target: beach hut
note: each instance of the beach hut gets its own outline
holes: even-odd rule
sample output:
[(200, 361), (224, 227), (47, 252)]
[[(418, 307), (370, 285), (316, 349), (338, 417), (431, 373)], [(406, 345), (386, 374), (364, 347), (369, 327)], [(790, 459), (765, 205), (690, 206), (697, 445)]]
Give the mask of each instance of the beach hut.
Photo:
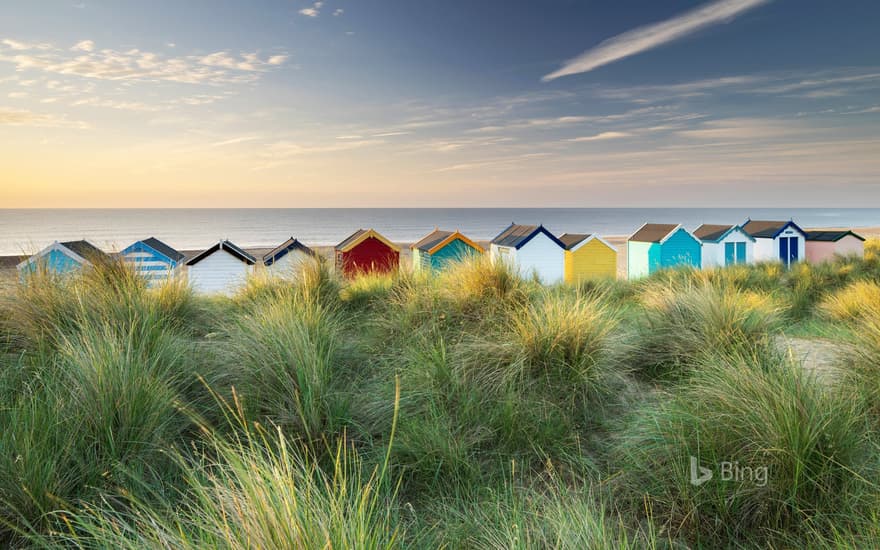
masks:
[(251, 273), (256, 262), (255, 258), (243, 250), (227, 240), (222, 240), (209, 248), (187, 261), (189, 282), (195, 291), (201, 293), (232, 293), (245, 282), (247, 276)]
[(563, 281), (564, 277), (565, 251), (565, 246), (560, 240), (541, 225), (522, 225), (512, 224), (491, 241), (490, 248), (490, 257), (493, 262), (501, 261), (508, 262), (526, 276), (535, 276), (543, 283), (551, 284)]
[(864, 254), (864, 244), (865, 238), (849, 230), (806, 230), (805, 255), (808, 262), (817, 263), (833, 260), (837, 256), (855, 256), (861, 258)]
[(183, 265), (184, 255), (180, 252), (154, 237), (150, 237), (131, 244), (119, 254), (125, 261), (131, 264), (137, 273), (147, 279), (150, 285), (166, 280), (176, 273), (177, 269)]
[(479, 245), (458, 231), (445, 231), (436, 229), (411, 246), (414, 271), (429, 270), (439, 270), (450, 263), (476, 257), (484, 253), (484, 249)]
[(560, 236), (559, 240), (565, 245), (565, 272), (564, 277), (566, 282), (575, 283), (585, 280), (608, 278), (613, 279), (617, 277), (617, 249), (599, 236), (592, 234), (575, 234), (567, 233)]
[(692, 233), (702, 242), (702, 268), (719, 267), (740, 264), (751, 263), (754, 258), (754, 249), (755, 239), (744, 231), (739, 225), (703, 224)]
[(395, 272), (399, 269), (400, 248), (374, 230), (370, 229), (360, 229), (335, 246), (335, 260), (337, 269), (348, 277), (361, 273), (388, 273)]
[(105, 253), (87, 241), (83, 240), (55, 242), (17, 265), (18, 270), (22, 274), (32, 273), (43, 268), (49, 272), (61, 275), (80, 271), (82, 268), (90, 266), (97, 261), (101, 261), (108, 258)]
[(742, 227), (744, 231), (755, 239), (754, 250), (754, 261), (780, 261), (787, 267), (805, 257), (805, 247), (806, 233), (792, 221), (776, 221), (748, 220)]
[(702, 244), (696, 237), (680, 225), (672, 224), (658, 224), (646, 223), (627, 240), (627, 269), (629, 278), (633, 279), (649, 275), (657, 270), (682, 266), (687, 266), (699, 268), (702, 262), (701, 253)]
[(274, 275), (293, 275), (299, 272), (303, 265), (303, 263), (316, 256), (313, 250), (296, 239), (292, 237), (268, 253), (264, 255), (262, 259), (268, 273)]

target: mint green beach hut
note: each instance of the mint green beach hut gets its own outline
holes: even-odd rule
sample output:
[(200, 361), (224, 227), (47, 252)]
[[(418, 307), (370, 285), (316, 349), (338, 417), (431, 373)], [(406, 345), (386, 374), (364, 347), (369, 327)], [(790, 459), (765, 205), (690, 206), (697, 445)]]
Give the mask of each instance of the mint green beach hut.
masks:
[(646, 223), (627, 240), (627, 266), (628, 278), (633, 279), (643, 277), (662, 269), (686, 266), (700, 268), (702, 259), (701, 254), (702, 244), (696, 237), (680, 225), (672, 224), (654, 224)]

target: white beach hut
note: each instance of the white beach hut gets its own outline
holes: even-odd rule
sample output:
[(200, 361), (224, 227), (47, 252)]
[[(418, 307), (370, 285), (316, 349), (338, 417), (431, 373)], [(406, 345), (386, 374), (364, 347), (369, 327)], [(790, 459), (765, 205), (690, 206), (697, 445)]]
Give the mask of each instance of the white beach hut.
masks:
[(256, 261), (254, 257), (227, 240), (222, 240), (191, 259), (187, 262), (189, 283), (196, 292), (203, 293), (232, 293), (243, 285), (248, 275), (252, 273)]
[(301, 270), (304, 263), (316, 256), (313, 250), (296, 239), (292, 237), (262, 257), (267, 273), (272, 275), (287, 276), (292, 276), (296, 274)]
[(754, 261), (781, 261), (784, 265), (789, 266), (805, 258), (805, 251), (806, 233), (796, 224), (792, 221), (771, 221), (749, 220), (740, 227), (755, 240), (754, 251)]
[(755, 238), (748, 234), (738, 225), (703, 224), (692, 233), (702, 242), (701, 260), (702, 268), (721, 267), (732, 265), (750, 263), (754, 262), (754, 252)]
[(563, 282), (565, 270), (565, 253), (566, 247), (560, 240), (541, 225), (522, 225), (512, 224), (490, 242), (490, 257), (493, 262), (502, 261), (508, 262), (519, 270), (523, 276), (536, 276), (542, 283), (551, 284)]

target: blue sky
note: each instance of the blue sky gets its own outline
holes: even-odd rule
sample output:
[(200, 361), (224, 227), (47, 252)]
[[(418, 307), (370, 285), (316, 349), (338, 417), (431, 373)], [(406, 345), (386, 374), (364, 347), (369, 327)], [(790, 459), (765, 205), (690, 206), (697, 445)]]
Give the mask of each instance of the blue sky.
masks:
[(340, 0), (134, 2), (70, 1), (0, 2), (0, 140), (0, 203), (10, 206), (657, 206), (862, 206), (880, 201), (880, 3), (865, 1), (839, 3), (815, 0), (613, 1), (566, 0), (437, 2)]

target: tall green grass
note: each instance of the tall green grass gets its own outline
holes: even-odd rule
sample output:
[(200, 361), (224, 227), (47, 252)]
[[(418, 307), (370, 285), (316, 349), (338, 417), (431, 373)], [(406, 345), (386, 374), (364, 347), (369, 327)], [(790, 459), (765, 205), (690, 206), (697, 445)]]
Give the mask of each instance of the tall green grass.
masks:
[[(821, 384), (797, 364), (785, 359), (743, 357), (708, 359), (685, 384), (637, 411), (619, 439), (617, 464), (622, 480), (620, 490), (633, 504), (647, 502), (655, 520), (676, 535), (694, 543), (709, 545), (766, 541), (783, 532), (794, 537), (802, 526), (833, 518), (841, 524), (859, 517), (862, 494), (871, 489), (872, 466), (870, 436), (857, 404)], [(714, 478), (699, 486), (691, 483), (691, 457), (714, 472)], [(723, 461), (758, 472), (727, 481), (722, 476)], [(767, 468), (763, 479), (758, 468)]]
[(330, 448), (331, 460), (329, 470), (320, 467), (308, 448), (290, 443), (281, 430), (250, 429), (242, 411), (232, 408), (229, 420), (239, 427), (230, 438), (211, 433), (207, 439), (207, 454), (193, 457), (179, 453), (173, 454), (184, 475), (184, 483), (174, 507), (156, 506), (134, 498), (123, 499), (123, 508), (106, 499), (85, 506), (81, 511), (65, 515), (66, 531), (47, 537), (36, 535), (32, 539), (45, 543), (58, 543), (85, 548), (290, 548), (355, 548), (376, 549), (396, 547), (403, 532), (395, 507), (396, 487), (385, 464), (370, 468), (361, 461), (356, 451), (343, 439)]
[(771, 353), (774, 335), (782, 325), (781, 310), (770, 296), (704, 282), (695, 284), (671, 285), (655, 285), (645, 288), (641, 296), (643, 310), (637, 321), (635, 336), (636, 350), (632, 357), (638, 372), (650, 379), (675, 379), (686, 375), (709, 357), (720, 355), (751, 355)]
[[(880, 276), (880, 261), (870, 246), (864, 260), (849, 258), (787, 270), (774, 263), (703, 271), (673, 269), (636, 282), (607, 282), (545, 288), (508, 266), (477, 258), (436, 271), (341, 278), (326, 262), (312, 261), (290, 277), (253, 277), (235, 297), (196, 297), (181, 279), (151, 289), (125, 265), (111, 261), (67, 278), (41, 272), (0, 293), (0, 546), (117, 548), (276, 547), (494, 547), (499, 548), (870, 547), (878, 534), (880, 410), (880, 308), (870, 294)], [(688, 481), (691, 454), (705, 467), (724, 460), (769, 468), (766, 485), (718, 480), (696, 487)], [(813, 379), (815, 357), (799, 349), (786, 353), (781, 335), (793, 332), (806, 339), (817, 333), (830, 342), (806, 342), (838, 363), (830, 376)]]

